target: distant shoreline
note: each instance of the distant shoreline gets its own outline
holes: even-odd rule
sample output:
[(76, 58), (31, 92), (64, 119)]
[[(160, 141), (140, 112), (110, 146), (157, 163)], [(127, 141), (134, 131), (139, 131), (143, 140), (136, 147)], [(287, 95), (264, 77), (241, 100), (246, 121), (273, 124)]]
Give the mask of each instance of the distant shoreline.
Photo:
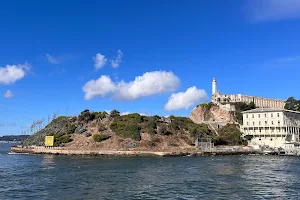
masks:
[(204, 152), (192, 150), (176, 150), (172, 151), (170, 150), (160, 151), (138, 150), (115, 150), (93, 149), (86, 150), (76, 149), (70, 149), (61, 147), (59, 148), (47, 148), (43, 147), (29, 148), (23, 148), (19, 146), (11, 146), (11, 151), (15, 153), (43, 154), (64, 155), (80, 155), (103, 156), (157, 156), (203, 156), (226, 155), (240, 155), (257, 154), (257, 151), (233, 151), (211, 152)]
[(9, 143), (14, 144), (23, 142), (21, 141), (0, 141), (0, 144), (6, 143), (4, 144)]

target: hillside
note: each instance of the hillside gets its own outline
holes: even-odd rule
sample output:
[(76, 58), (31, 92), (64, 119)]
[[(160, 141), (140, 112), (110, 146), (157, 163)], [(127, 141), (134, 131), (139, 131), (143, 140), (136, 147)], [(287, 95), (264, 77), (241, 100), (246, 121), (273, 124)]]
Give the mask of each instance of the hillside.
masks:
[(88, 110), (84, 110), (79, 116), (69, 117), (62, 116), (55, 119), (43, 129), (31, 136), (21, 144), (24, 146), (29, 146), (34, 145), (43, 146), (45, 136), (50, 135), (54, 135), (55, 139), (55, 146), (63, 146), (73, 148), (87, 149), (91, 148), (114, 149), (124, 150), (129, 148), (144, 149), (152, 149), (156, 150), (163, 149), (188, 149), (193, 147), (195, 139), (198, 137), (207, 137), (216, 139), (216, 135), (212, 132), (206, 124), (195, 124), (188, 118), (171, 116), (168, 118), (156, 116), (142, 116), (136, 113), (120, 116), (120, 113), (116, 110), (112, 111), (110, 115), (105, 112), (91, 112)]

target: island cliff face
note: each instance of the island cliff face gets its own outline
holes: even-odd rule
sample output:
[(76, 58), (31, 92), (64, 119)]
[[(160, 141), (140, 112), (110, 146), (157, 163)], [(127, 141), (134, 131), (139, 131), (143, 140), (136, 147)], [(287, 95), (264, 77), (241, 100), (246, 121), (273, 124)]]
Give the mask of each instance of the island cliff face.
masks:
[(234, 105), (232, 108), (230, 105), (216, 105), (212, 103), (208, 103), (210, 104), (201, 104), (194, 108), (191, 113), (189, 117), (192, 121), (196, 123), (209, 122), (217, 122), (230, 123), (234, 123), (236, 122)]

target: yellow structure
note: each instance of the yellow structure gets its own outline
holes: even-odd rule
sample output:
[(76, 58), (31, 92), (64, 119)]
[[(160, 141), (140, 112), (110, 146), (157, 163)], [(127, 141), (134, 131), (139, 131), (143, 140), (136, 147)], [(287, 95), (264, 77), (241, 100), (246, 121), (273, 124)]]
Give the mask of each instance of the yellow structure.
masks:
[(54, 136), (46, 136), (45, 139), (45, 146), (50, 146), (50, 147), (54, 146)]

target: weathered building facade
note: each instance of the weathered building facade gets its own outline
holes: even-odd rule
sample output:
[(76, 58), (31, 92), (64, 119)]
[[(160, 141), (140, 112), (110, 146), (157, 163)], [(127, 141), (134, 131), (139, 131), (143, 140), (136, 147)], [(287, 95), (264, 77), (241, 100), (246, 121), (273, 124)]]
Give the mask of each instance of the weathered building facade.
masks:
[(254, 102), (257, 107), (264, 108), (276, 108), (283, 109), (285, 105), (285, 101), (283, 100), (268, 98), (259, 97), (251, 96), (240, 94), (221, 94), (217, 89), (217, 82), (215, 78), (214, 78), (212, 82), (212, 102), (216, 104), (221, 104), (233, 102), (243, 102), (247, 103)]
[(275, 148), (285, 148), (285, 144), (299, 144), (300, 124), (300, 112), (282, 109), (266, 108), (258, 108), (243, 112), (243, 124), (241, 127), (241, 131), (244, 137), (247, 136), (251, 139), (248, 145), (251, 146), (262, 146), (264, 145)]

